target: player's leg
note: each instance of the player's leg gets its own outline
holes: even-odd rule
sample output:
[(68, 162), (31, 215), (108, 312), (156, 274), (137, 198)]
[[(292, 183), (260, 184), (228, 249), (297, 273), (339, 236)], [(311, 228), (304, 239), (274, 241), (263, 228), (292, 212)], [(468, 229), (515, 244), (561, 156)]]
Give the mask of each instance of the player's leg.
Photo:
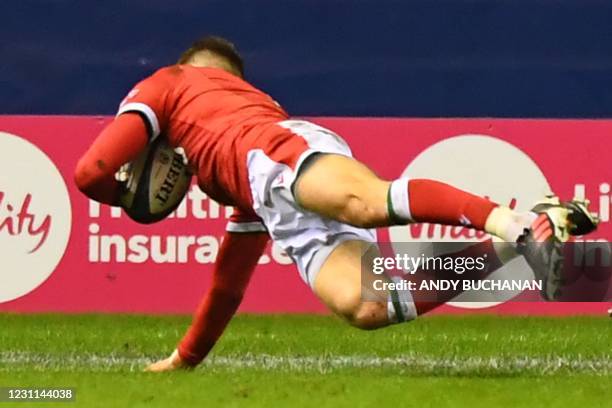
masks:
[(562, 203), (555, 197), (535, 206), (532, 211), (520, 213), (444, 183), (426, 179), (400, 179), (390, 182), (380, 179), (363, 164), (350, 157), (334, 154), (319, 154), (300, 173), (293, 187), (294, 197), (302, 207), (317, 214), (355, 226), (365, 228), (420, 222), (467, 226), (484, 231), (510, 243), (517, 243), (517, 249), (525, 258), (537, 277), (543, 284), (542, 294), (545, 299), (552, 300), (559, 298), (564, 280), (562, 247), (571, 235), (581, 235), (595, 230), (598, 220), (588, 212), (587, 203), (572, 201)]
[(350, 240), (340, 244), (332, 251), (318, 271), (312, 284), (315, 294), (336, 314), (347, 320), (351, 325), (363, 329), (374, 329), (386, 326), (390, 324), (414, 319), (417, 314), (411, 299), (397, 299), (397, 302), (404, 302), (395, 306), (404, 308), (399, 317), (392, 303), (392, 295), (387, 291), (380, 291), (363, 293), (373, 287), (371, 281), (382, 277), (373, 274), (367, 264), (371, 265), (373, 257), (377, 254), (372, 243), (356, 240)]
[(377, 227), (414, 222), (426, 222), (451, 225), (463, 225), (486, 231), (508, 242), (514, 242), (535, 219), (535, 214), (530, 212), (520, 213), (498, 205), (486, 199), (437, 181), (424, 179), (399, 179), (391, 182), (380, 179), (365, 165), (350, 157), (331, 154), (318, 154), (301, 172), (294, 186), (294, 193), (297, 201), (304, 208), (329, 218), (363, 228)]
[[(315, 293), (333, 312), (344, 318), (353, 326), (364, 329), (374, 329), (411, 320), (451, 300), (463, 292), (459, 284), (455, 290), (436, 291), (429, 289), (421, 289), (420, 281), (435, 279), (466, 280), (482, 279), (497, 270), (505, 263), (499, 256), (491, 240), (476, 243), (458, 251), (440, 255), (444, 259), (453, 258), (480, 257), (484, 256), (487, 260), (487, 266), (484, 270), (460, 275), (444, 270), (418, 270), (413, 274), (404, 275), (403, 279), (412, 281), (416, 287), (411, 291), (382, 290), (373, 283), (377, 280), (390, 281), (383, 275), (373, 273), (373, 259), (382, 255), (373, 243), (357, 240), (350, 240), (342, 243), (333, 250), (319, 269), (312, 281), (312, 286)], [(393, 281), (397, 283), (401, 278), (396, 276)]]

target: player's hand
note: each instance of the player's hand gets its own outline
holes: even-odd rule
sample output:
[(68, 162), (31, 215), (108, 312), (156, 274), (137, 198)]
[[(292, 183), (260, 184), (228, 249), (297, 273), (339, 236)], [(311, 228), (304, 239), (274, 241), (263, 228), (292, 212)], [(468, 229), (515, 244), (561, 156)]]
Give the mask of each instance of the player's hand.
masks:
[(119, 168), (119, 169), (115, 174), (114, 176), (116, 181), (123, 184), (127, 184), (128, 181), (130, 176), (131, 168), (132, 167), (131, 163), (127, 163), (123, 165)]
[(184, 369), (188, 369), (193, 368), (186, 363), (186, 362), (182, 360), (177, 350), (175, 350), (170, 357), (156, 362), (151, 364), (145, 368), (145, 371), (150, 372), (163, 372), (179, 370)]

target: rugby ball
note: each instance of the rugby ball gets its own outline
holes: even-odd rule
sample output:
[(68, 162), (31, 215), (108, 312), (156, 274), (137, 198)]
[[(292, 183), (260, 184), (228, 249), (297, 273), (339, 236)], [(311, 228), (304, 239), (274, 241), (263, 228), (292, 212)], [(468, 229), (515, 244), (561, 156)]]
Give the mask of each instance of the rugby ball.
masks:
[(189, 171), (185, 157), (181, 149), (176, 149), (170, 146), (166, 138), (160, 135), (147, 148), (138, 158), (122, 167), (115, 177), (124, 185), (120, 194), (119, 203), (127, 215), (133, 220), (139, 223), (148, 224), (162, 220), (178, 207), (189, 189), (192, 175)]

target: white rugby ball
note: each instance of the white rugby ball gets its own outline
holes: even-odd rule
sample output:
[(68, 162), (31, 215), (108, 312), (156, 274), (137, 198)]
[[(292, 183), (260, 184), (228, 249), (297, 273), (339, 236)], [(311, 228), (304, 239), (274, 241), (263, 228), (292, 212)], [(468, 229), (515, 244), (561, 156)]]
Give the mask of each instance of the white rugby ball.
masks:
[(147, 149), (138, 158), (122, 167), (116, 178), (125, 183), (125, 187), (120, 195), (119, 201), (121, 206), (129, 217), (138, 223), (149, 224), (162, 220), (178, 207), (189, 189), (192, 175), (188, 168), (185, 157), (181, 150), (171, 147), (168, 143), (166, 138), (161, 135), (150, 144)]

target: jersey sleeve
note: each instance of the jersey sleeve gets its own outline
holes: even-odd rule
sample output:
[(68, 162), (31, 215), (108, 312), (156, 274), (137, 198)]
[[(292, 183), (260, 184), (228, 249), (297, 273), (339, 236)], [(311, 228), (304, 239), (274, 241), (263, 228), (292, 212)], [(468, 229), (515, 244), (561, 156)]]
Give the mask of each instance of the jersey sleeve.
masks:
[(267, 230), (260, 218), (253, 212), (248, 212), (235, 208), (232, 214), (226, 227), (227, 232), (241, 233), (260, 232), (267, 232)]
[(138, 83), (127, 95), (120, 104), (117, 114), (117, 116), (129, 112), (133, 112), (139, 114), (143, 119), (148, 129), (150, 142), (158, 137), (164, 130), (167, 124), (169, 112), (167, 108), (170, 89), (168, 82), (162, 71), (158, 72)]

